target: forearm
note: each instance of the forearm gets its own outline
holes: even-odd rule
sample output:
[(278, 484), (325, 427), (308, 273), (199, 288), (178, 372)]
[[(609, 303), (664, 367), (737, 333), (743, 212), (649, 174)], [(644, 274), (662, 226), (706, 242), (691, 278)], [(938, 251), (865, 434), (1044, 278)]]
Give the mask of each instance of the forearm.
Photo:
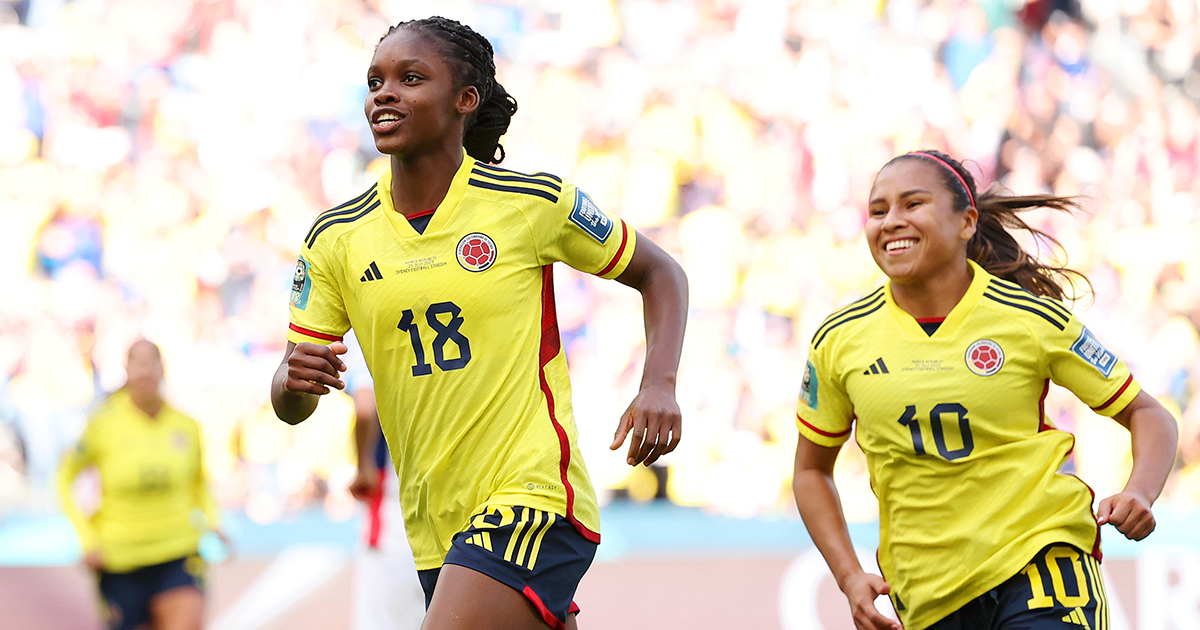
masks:
[(646, 354), (642, 380), (642, 386), (661, 384), (674, 388), (681, 354), (686, 323), (688, 299), (687, 279), (681, 267), (672, 259), (666, 257), (665, 262), (647, 273), (642, 284), (637, 287), (642, 296), (646, 339)]
[(295, 425), (310, 417), (317, 405), (319, 400), (318, 396), (308, 393), (287, 391), (284, 386), (288, 373), (288, 365), (286, 361), (279, 365), (272, 381), (271, 390), (271, 400), (274, 411), (278, 418), (289, 424)]
[(91, 523), (78, 508), (71, 491), (71, 485), (81, 469), (68, 455), (68, 460), (64, 461), (57, 474), (57, 482), (60, 498), (60, 506), (78, 534), (84, 554), (95, 548), (97, 544), (97, 536)]
[(1175, 420), (1165, 408), (1156, 403), (1152, 405), (1147, 405), (1133, 411), (1129, 419), (1133, 460), (1133, 465), (1125, 490), (1139, 493), (1152, 503), (1159, 496), (1174, 465), (1178, 443), (1178, 430)]
[(839, 495), (831, 475), (819, 469), (796, 470), (794, 475), (793, 488), (796, 502), (805, 525), (814, 543), (825, 559), (840, 588), (844, 591), (847, 578), (863, 571), (855, 553), (842, 510)]

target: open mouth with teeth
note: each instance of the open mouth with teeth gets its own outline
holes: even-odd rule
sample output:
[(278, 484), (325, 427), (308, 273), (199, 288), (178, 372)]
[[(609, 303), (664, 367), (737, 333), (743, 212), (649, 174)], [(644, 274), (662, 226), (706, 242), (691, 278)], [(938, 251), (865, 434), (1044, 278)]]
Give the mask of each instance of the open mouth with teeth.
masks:
[(402, 121), (403, 117), (395, 113), (389, 112), (384, 112), (375, 116), (372, 122), (372, 130), (379, 134), (384, 134), (393, 131), (399, 124)]
[(885, 251), (888, 253), (893, 253), (897, 254), (908, 250), (916, 245), (917, 241), (916, 239), (898, 239), (885, 244)]

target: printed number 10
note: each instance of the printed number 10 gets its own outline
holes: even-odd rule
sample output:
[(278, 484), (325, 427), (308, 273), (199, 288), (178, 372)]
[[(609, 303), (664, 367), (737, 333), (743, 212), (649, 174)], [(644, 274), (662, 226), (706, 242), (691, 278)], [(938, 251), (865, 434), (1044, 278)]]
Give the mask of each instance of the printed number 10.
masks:
[[(958, 403), (942, 403), (934, 406), (929, 415), (934, 441), (940, 455), (947, 460), (951, 461), (968, 456), (973, 450), (973, 438), (967, 416), (967, 409)], [(910, 430), (915, 451), (917, 455), (925, 455), (926, 453), (921, 429), (914, 405), (908, 405), (898, 421), (901, 425), (907, 426)], [(950, 450), (946, 442), (942, 418), (942, 414), (957, 414), (962, 444), (961, 448)]]

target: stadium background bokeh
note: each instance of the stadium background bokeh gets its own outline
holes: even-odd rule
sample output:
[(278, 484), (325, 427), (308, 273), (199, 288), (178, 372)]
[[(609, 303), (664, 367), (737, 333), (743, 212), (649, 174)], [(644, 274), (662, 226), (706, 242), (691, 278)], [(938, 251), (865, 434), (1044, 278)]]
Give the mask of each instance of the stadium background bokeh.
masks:
[[(862, 295), (882, 280), (862, 240), (866, 196), (875, 171), (895, 153), (931, 146), (963, 159), (981, 182), (999, 181), (1013, 191), (1085, 195), (1087, 212), (1073, 217), (1034, 213), (1031, 222), (1062, 241), (1071, 266), (1089, 275), (1095, 292), (1073, 308), (1180, 420), (1182, 456), (1160, 504), (1188, 511), (1200, 505), (1200, 8), (1195, 0), (963, 0), (676, 0), (489, 2), (374, 0), (2, 0), (0, 9), (0, 514), (57, 512), (52, 480), (59, 454), (77, 439), (91, 405), (123, 383), (124, 350), (142, 334), (162, 345), (168, 368), (168, 399), (202, 423), (211, 478), (224, 509), (264, 524), (316, 509), (335, 522), (353, 518), (350, 402), (335, 395), (306, 423), (294, 429), (273, 418), (267, 386), (285, 346), (288, 294), (301, 237), (319, 212), (359, 193), (382, 167), (363, 118), (364, 76), (374, 45), (391, 22), (437, 13), (464, 20), (496, 45), (500, 80), (521, 104), (504, 144), (509, 168), (553, 171), (576, 182), (607, 212), (620, 216), (675, 255), (690, 274), (692, 308), (677, 392), (687, 428), (680, 450), (666, 458), (669, 500), (725, 515), (797, 517), (790, 493), (795, 403), (810, 335), (829, 311)], [(606, 449), (618, 418), (635, 392), (643, 350), (639, 299), (634, 291), (572, 272), (556, 274), (560, 324), (571, 368), (582, 449), (605, 502), (653, 496), (655, 480)], [(1073, 466), (1102, 495), (1119, 490), (1129, 466), (1127, 433), (1056, 388), (1047, 403), (1052, 419), (1079, 436)], [(848, 517), (858, 523), (877, 517), (861, 456), (850, 448), (837, 472)]]

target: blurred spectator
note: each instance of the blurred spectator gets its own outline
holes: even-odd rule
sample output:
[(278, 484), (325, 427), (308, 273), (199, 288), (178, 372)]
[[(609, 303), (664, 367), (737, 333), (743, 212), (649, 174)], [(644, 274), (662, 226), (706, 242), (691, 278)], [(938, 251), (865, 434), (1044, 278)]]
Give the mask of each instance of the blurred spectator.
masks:
[[(1100, 1), (896, 0), (873, 2), (754, 0), (583, 0), (568, 2), (346, 0), (341, 2), (91, 0), (0, 1), (0, 259), (16, 299), (0, 301), (0, 350), (11, 356), (11, 398), (27, 445), (28, 505), (47, 506), (47, 467), (82, 428), (83, 411), (96, 394), (122, 383), (121, 352), (138, 335), (156, 337), (175, 369), (171, 398), (204, 425), (210, 469), (225, 505), (266, 521), (318, 503), (341, 519), (350, 507), (349, 404), (301, 427), (287, 428), (264, 412), (269, 378), (283, 351), (287, 296), (298, 245), (316, 214), (364, 189), (375, 154), (361, 112), (366, 64), (380, 35), (395, 21), (436, 13), (468, 21), (496, 43), (502, 80), (521, 104), (505, 143), (508, 168), (555, 171), (579, 183), (600, 205), (654, 238), (683, 262), (692, 280), (693, 313), (677, 392), (690, 429), (680, 449), (665, 460), (670, 499), (731, 514), (793, 511), (787, 489), (795, 437), (794, 406), (809, 337), (826, 314), (872, 289), (881, 279), (861, 239), (865, 200), (874, 171), (895, 153), (931, 146), (966, 159), (982, 182), (997, 180), (1015, 191), (1085, 195), (1089, 212), (1078, 216), (1032, 215), (1031, 223), (1060, 239), (1072, 266), (1090, 275), (1096, 295), (1076, 306), (1082, 318), (1128, 362), (1148, 390), (1171, 404), (1182, 424), (1182, 466), (1163, 500), (1187, 507), (1200, 506), (1200, 194), (1200, 10), (1194, 0)], [(566, 271), (556, 274), (561, 328), (573, 372), (580, 442), (597, 485), (629, 491), (630, 469), (605, 447), (635, 383), (642, 351), (635, 295)], [(1107, 463), (1126, 459), (1127, 432), (1054, 393), (1046, 407), (1080, 436), (1075, 469), (1104, 495), (1124, 478)], [(838, 463), (848, 515), (864, 521), (875, 516), (862, 462), (851, 454)]]

